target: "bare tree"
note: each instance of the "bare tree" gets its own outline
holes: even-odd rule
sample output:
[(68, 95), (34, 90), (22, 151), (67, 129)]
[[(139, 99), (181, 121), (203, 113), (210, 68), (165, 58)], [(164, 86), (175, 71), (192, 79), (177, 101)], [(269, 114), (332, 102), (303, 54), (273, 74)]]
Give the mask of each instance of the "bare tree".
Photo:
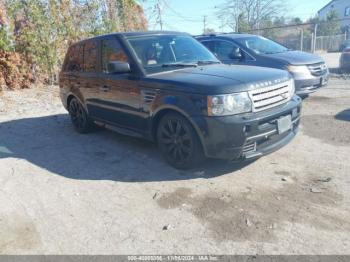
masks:
[(266, 20), (270, 19), (277, 16), (281, 16), (286, 7), (284, 0), (227, 0), (219, 7), (218, 16), (225, 21), (225, 24), (234, 30), (238, 32), (250, 29), (259, 29), (261, 24)]

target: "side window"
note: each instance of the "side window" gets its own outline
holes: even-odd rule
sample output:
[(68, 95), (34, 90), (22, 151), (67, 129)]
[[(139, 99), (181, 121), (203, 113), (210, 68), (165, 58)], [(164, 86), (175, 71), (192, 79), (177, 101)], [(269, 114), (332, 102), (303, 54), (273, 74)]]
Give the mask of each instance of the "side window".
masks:
[(85, 72), (96, 72), (97, 70), (97, 63), (98, 49), (97, 42), (93, 40), (94, 41), (89, 41), (85, 43), (84, 54), (84, 68)]
[(119, 43), (116, 39), (108, 39), (102, 41), (102, 70), (104, 73), (108, 73), (108, 63), (113, 62), (128, 62), (128, 58), (126, 54)]
[(83, 45), (76, 45), (70, 47), (68, 53), (66, 63), (64, 70), (70, 72), (79, 72), (83, 71), (83, 49), (84, 49)]
[(206, 40), (202, 42), (201, 43), (211, 51), (214, 52), (215, 50), (214, 51), (213, 41)]
[(345, 17), (350, 16), (350, 6), (349, 6), (345, 8), (345, 14), (343, 15), (347, 16)]
[(234, 50), (234, 48), (238, 48), (238, 46), (233, 43), (226, 41), (222, 41), (218, 40), (216, 41), (215, 42), (215, 53), (217, 56), (219, 60), (230, 60)]

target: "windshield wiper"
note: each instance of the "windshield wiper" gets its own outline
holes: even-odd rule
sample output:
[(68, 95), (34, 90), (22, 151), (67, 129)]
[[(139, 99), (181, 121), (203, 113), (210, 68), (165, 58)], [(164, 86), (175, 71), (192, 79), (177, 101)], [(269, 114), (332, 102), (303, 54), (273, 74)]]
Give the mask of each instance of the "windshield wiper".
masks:
[(205, 60), (201, 60), (197, 62), (199, 66), (200, 65), (205, 65), (216, 64), (220, 64), (220, 62), (219, 61)]
[(161, 67), (197, 67), (198, 65), (194, 63), (166, 63), (161, 65), (163, 66)]

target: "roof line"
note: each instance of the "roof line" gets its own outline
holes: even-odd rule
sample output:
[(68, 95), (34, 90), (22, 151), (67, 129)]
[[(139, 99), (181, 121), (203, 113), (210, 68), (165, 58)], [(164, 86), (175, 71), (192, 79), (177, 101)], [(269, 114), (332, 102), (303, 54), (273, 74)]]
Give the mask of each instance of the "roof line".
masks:
[(337, 0), (331, 0), (331, 1), (319, 10), (318, 13), (320, 12), (331, 4)]
[(122, 36), (126, 37), (141, 36), (163, 35), (164, 34), (184, 35), (188, 33), (175, 31), (159, 30), (149, 30), (147, 31), (136, 31), (118, 32), (114, 32), (90, 37), (82, 39), (71, 44), (74, 45), (80, 44), (82, 43), (91, 40), (93, 40), (110, 36)]

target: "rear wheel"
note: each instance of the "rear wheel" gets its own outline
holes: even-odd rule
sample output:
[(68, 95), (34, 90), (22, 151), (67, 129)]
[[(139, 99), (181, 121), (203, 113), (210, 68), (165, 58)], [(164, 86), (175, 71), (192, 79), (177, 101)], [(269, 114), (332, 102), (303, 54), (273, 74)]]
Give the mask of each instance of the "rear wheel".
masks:
[(68, 109), (73, 125), (77, 132), (82, 133), (87, 133), (92, 130), (91, 129), (93, 125), (89, 118), (87, 113), (85, 109), (78, 99), (74, 98), (70, 101)]
[(202, 147), (197, 134), (192, 126), (187, 119), (180, 115), (175, 113), (171, 113), (166, 115), (160, 120), (157, 131), (157, 138), (158, 146), (161, 152), (168, 163), (174, 167), (178, 169), (188, 169), (194, 167), (200, 163), (204, 159), (204, 155)]

